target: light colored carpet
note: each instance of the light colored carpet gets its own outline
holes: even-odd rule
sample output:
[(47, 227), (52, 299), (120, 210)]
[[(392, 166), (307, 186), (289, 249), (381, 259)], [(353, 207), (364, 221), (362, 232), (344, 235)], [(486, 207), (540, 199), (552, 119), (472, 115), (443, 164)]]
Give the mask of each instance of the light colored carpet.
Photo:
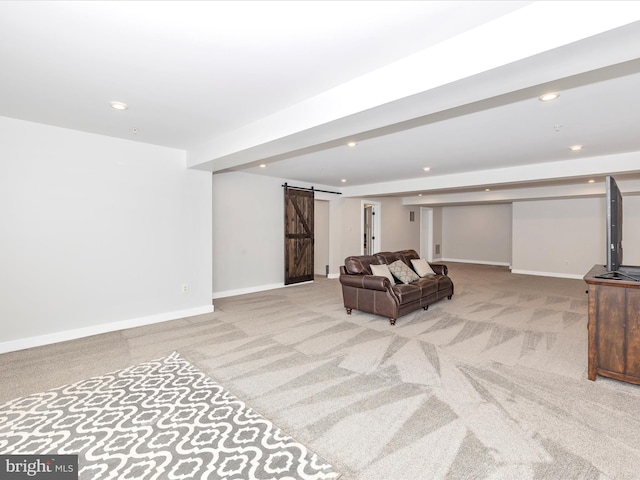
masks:
[(42, 382), (58, 385), (140, 361), (176, 350), (267, 418), (331, 463), (348, 480), (472, 479), (640, 479), (640, 387), (600, 377), (594, 382), (587, 380), (587, 285), (582, 281), (510, 274), (508, 268), (448, 263), (455, 288), (453, 299), (443, 301), (400, 318), (393, 327), (383, 318), (359, 312), (344, 313), (338, 280), (318, 279), (315, 283), (217, 300), (215, 314), (131, 330), (0, 356), (6, 368), (0, 375), (0, 395), (12, 398), (43, 389)]

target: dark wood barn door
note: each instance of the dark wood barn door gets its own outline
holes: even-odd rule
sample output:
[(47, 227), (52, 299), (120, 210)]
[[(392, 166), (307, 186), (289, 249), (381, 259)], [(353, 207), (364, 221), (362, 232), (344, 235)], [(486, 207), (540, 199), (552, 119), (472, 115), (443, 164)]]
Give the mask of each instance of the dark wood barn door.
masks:
[(285, 285), (314, 280), (314, 194), (313, 190), (307, 190), (285, 187), (284, 191), (285, 213)]

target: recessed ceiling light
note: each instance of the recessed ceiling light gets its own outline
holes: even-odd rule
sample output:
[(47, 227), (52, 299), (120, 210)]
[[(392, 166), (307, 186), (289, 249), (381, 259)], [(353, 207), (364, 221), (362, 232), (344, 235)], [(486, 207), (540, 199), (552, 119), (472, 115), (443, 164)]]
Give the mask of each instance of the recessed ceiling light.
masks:
[(541, 95), (539, 98), (539, 100), (544, 102), (551, 101), (552, 101), (558, 98), (559, 97), (559, 93), (557, 92), (552, 92)]
[(266, 168), (266, 164), (260, 164), (259, 167), (262, 168)]
[(430, 167), (424, 167), (423, 170), (424, 171), (426, 172), (430, 171)]
[(358, 144), (354, 141), (351, 141), (347, 143), (347, 146), (352, 147), (354, 147)]
[(574, 146), (569, 147), (571, 151), (579, 151), (583, 149), (583, 145), (572, 145)]
[(347, 181), (347, 179), (341, 179), (342, 184), (343, 183), (346, 183)]
[(116, 109), (117, 110), (123, 111), (128, 109), (128, 107), (125, 103), (121, 102), (112, 101), (110, 104), (112, 108)]
[(490, 188), (486, 188), (485, 191), (488, 192), (492, 190)]
[(420, 197), (423, 195), (421, 193), (417, 195)]
[(595, 180), (594, 179), (590, 179), (589, 178), (588, 183), (595, 183)]

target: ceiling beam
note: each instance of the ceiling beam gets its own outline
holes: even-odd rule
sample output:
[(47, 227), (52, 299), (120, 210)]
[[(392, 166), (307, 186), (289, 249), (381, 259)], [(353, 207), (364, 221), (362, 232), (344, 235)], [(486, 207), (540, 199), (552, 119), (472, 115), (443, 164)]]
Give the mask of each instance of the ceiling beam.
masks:
[[(545, 84), (559, 77), (563, 78), (640, 57), (640, 42), (633, 30), (618, 28), (640, 19), (640, 4), (636, 2), (616, 2), (616, 8), (609, 7), (611, 2), (535, 2), (516, 11), (380, 69), (221, 137), (209, 140), (188, 150), (186, 163), (189, 167), (215, 172), (253, 165), (267, 159), (274, 160), (293, 157), (316, 150), (334, 147), (354, 135), (380, 135), (404, 122), (407, 127), (417, 119), (469, 105), (512, 92)], [(612, 44), (622, 41), (630, 48), (592, 50), (589, 55), (558, 55), (559, 47), (571, 49), (574, 42), (587, 41), (595, 35), (607, 35)], [(464, 80), (498, 69), (509, 80), (499, 83), (486, 82), (472, 89), (464, 88)], [(517, 73), (522, 70), (524, 59), (532, 64), (543, 62), (545, 68), (527, 69), (526, 75)], [(545, 34), (540, 36), (540, 25), (544, 25)]]

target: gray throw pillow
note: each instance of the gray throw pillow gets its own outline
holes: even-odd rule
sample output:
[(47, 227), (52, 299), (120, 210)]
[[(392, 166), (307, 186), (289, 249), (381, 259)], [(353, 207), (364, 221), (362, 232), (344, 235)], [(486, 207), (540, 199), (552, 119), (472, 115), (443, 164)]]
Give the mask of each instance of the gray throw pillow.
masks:
[(408, 284), (420, 278), (414, 271), (403, 262), (400, 260), (398, 260), (389, 265), (389, 269), (391, 273), (403, 283)]

